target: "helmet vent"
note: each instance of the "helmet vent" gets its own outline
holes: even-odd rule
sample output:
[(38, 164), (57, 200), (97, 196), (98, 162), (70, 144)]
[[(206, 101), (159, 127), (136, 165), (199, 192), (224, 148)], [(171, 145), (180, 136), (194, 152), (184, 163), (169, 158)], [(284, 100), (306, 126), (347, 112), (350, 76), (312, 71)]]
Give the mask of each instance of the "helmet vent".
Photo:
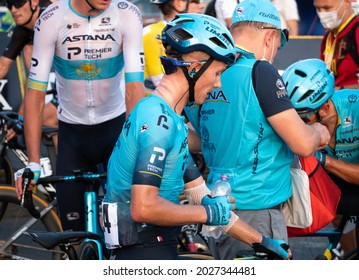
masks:
[[(292, 98), (293, 94), (294, 95), (298, 88), (298, 86), (294, 87), (294, 88), (291, 92), (289, 96), (289, 98)], [(286, 84), (286, 88), (288, 88), (288, 81)]]
[(303, 95), (302, 96), (297, 102), (299, 103), (306, 99), (306, 98), (310, 98), (310, 97), (313, 93), (315, 91), (311, 90), (309, 90)]
[(210, 41), (214, 43), (216, 45), (224, 49), (227, 47), (216, 37), (212, 37), (211, 39), (210, 37)]
[(307, 74), (302, 71), (298, 70), (295, 70), (295, 74), (304, 78), (307, 77)]
[(178, 29), (174, 31), (174, 33), (177, 37), (178, 38), (182, 40), (183, 41), (185, 41), (192, 38), (193, 36), (189, 33), (183, 29), (181, 28), (182, 29)]

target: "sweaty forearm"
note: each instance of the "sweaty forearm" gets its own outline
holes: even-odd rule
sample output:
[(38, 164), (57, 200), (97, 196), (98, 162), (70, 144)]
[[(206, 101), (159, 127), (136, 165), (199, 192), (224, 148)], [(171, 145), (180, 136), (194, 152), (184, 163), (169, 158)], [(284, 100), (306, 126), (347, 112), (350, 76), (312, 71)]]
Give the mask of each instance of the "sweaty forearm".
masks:
[(128, 116), (132, 110), (140, 100), (144, 97), (145, 97), (145, 89), (143, 83), (139, 82), (132, 82), (127, 84), (126, 85), (126, 96), (125, 100), (126, 104), (126, 117), (128, 117)]
[(24, 103), (24, 130), (28, 154), (29, 162), (35, 162), (39, 163), (40, 157), (40, 145), (42, 129), (42, 119), (44, 103), (44, 93), (34, 91), (30, 90), (25, 96)]
[(246, 223), (238, 219), (228, 231), (227, 234), (228, 234), (237, 239), (240, 240), (250, 246), (254, 243), (261, 243), (262, 241), (262, 235), (256, 230)]
[(349, 183), (359, 185), (359, 164), (356, 164), (350, 163), (340, 160), (335, 159), (331, 157), (327, 156), (326, 158), (325, 169), (336, 176), (341, 178)]

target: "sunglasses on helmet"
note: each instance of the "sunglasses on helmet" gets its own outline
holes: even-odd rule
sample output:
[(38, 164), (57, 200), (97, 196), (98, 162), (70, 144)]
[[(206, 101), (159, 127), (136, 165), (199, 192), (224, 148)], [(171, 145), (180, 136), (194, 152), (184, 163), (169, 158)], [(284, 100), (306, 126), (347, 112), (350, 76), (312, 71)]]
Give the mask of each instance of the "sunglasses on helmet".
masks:
[(262, 26), (261, 29), (270, 29), (277, 30), (281, 32), (281, 44), (279, 48), (281, 49), (286, 46), (287, 43), (289, 39), (289, 29), (285, 28), (285, 29), (278, 28), (273, 26)]
[(11, 10), (13, 6), (17, 9), (18, 9), (24, 6), (28, 0), (6, 0), (6, 5), (9, 10)]
[(193, 64), (194, 63), (199, 62), (203, 64), (207, 62), (207, 60), (200, 60), (191, 62), (187, 62), (179, 60), (176, 60), (172, 58), (164, 56), (160, 56), (161, 63), (165, 74), (171, 74), (176, 72), (177, 71), (177, 67), (185, 66), (189, 66)]
[(319, 111), (317, 110), (297, 110), (297, 112), (300, 118), (306, 123), (310, 122), (311, 121), (310, 118), (312, 115), (317, 113)]

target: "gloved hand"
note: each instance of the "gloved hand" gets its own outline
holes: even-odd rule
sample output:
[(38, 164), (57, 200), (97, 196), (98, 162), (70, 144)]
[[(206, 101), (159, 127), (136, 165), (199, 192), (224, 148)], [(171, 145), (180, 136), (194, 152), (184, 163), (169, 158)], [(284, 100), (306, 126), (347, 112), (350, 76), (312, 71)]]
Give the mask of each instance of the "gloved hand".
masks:
[(230, 215), (231, 217), (230, 210), (232, 209), (232, 205), (230, 202), (229, 198), (226, 196), (218, 196), (213, 198), (207, 195), (202, 198), (201, 205), (205, 207), (207, 215), (207, 220), (205, 224), (208, 225), (227, 225), (229, 221)]
[(315, 156), (321, 166), (324, 167), (326, 162), (326, 153), (325, 155), (322, 151), (318, 150), (319, 151), (315, 152), (314, 156)]
[(275, 239), (274, 239), (263, 236), (262, 242), (260, 243), (254, 243), (253, 242), (252, 247), (259, 256), (262, 253), (267, 254), (269, 258), (278, 259), (287, 259), (289, 255), (288, 251), (289, 247), (290, 246), (284, 242), (286, 241)]
[(35, 182), (36, 183), (41, 174), (41, 165), (37, 163), (33, 162), (30, 162), (26, 167), (21, 169), (16, 172), (15, 171), (14, 177), (15, 181), (16, 181), (18, 177), (22, 177), (23, 173), (25, 168), (29, 168), (34, 174), (34, 178), (33, 179)]

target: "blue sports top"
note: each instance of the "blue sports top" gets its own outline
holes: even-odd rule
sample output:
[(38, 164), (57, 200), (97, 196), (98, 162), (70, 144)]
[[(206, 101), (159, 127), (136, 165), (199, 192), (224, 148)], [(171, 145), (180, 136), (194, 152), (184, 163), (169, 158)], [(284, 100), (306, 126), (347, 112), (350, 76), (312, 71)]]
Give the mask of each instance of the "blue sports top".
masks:
[(187, 139), (188, 129), (184, 122), (184, 117), (177, 115), (160, 96), (150, 95), (139, 102), (126, 121), (120, 136), (111, 155), (108, 166), (108, 177), (106, 195), (106, 202), (126, 202), (130, 200), (130, 195), (132, 184), (149, 185), (155, 186), (159, 188), (159, 195), (164, 198), (175, 203), (179, 203), (179, 197), (184, 188), (184, 182), (190, 181), (199, 177), (200, 174), (191, 157), (188, 148), (188, 143)]
[(54, 64), (59, 102), (58, 113), (59, 120), (69, 123), (91, 125), (105, 122), (114, 118), (125, 112), (125, 93), (121, 81), (125, 75), (125, 83), (134, 82), (143, 82), (142, 16), (137, 7), (128, 1), (122, 0), (112, 0), (109, 7), (96, 16), (85, 16), (78, 13), (72, 8), (69, 0), (60, 0), (50, 5), (40, 16), (35, 26), (34, 46), (32, 57), (32, 63), (29, 76), (29, 88), (45, 92), (47, 89), (47, 85), (52, 65)]
[(359, 90), (351, 89), (343, 89), (335, 92), (331, 99), (333, 102), (335, 107), (338, 114), (338, 126), (336, 130), (336, 144), (335, 149), (331, 149), (328, 145), (325, 149), (329, 156), (341, 160), (352, 163), (359, 163)]
[(222, 88), (213, 90), (203, 104), (198, 115), (198, 105), (186, 109), (187, 116), (201, 137), (202, 141), (202, 152), (209, 169), (208, 182), (209, 186), (223, 174), (227, 174), (232, 188), (232, 195), (236, 200), (236, 208), (242, 210), (253, 210), (269, 208), (277, 205), (288, 199), (292, 193), (290, 174), (290, 165), (293, 160), (293, 154), (287, 145), (273, 129), (267, 121), (268, 117), (293, 107), (288, 96), (281, 77), (276, 69), (269, 63), (265, 61), (258, 61), (253, 54), (240, 49), (242, 57), (221, 75)]

